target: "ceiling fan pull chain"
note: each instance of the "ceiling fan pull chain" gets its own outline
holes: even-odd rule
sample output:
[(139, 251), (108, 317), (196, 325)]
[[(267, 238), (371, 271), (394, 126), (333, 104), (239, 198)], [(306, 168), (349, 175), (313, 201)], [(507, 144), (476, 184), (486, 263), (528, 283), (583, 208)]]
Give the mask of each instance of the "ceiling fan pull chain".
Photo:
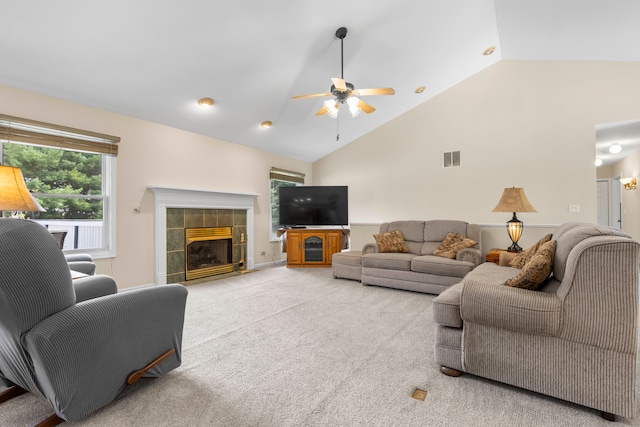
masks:
[(340, 139), (339, 132), (339, 114), (336, 118), (337, 130), (336, 142), (339, 142), (339, 137)]

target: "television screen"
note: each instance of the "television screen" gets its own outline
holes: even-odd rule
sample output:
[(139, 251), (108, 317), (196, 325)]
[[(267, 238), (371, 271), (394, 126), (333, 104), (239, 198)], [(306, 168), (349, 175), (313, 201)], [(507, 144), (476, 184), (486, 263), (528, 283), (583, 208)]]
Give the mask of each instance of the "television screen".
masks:
[(299, 186), (295, 187), (279, 187), (279, 225), (292, 227), (299, 226), (317, 226), (340, 225), (348, 225), (348, 186)]

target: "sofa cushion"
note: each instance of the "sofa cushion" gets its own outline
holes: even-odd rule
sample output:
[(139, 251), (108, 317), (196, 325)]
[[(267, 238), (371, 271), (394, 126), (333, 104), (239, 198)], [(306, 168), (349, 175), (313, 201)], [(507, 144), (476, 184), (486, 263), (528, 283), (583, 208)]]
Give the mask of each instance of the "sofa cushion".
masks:
[(377, 234), (373, 236), (379, 248), (379, 252), (384, 253), (395, 253), (400, 252), (404, 253), (409, 252), (404, 240), (403, 233), (399, 230), (393, 230), (393, 231)]
[(344, 251), (342, 252), (337, 252), (332, 255), (332, 265), (339, 264), (343, 265), (347, 265), (361, 267), (362, 251)]
[(466, 238), (462, 235), (458, 233), (451, 232), (447, 234), (445, 238), (435, 251), (434, 249), (433, 254), (434, 255), (451, 259), (455, 259), (457, 252), (462, 249), (468, 248), (473, 246), (477, 243), (473, 240)]
[(476, 266), (472, 262), (460, 261), (433, 255), (423, 255), (414, 257), (411, 261), (411, 270), (416, 272), (425, 273), (436, 275), (458, 277), (462, 278)]
[(463, 221), (453, 220), (431, 220), (425, 222), (422, 248), (421, 249), (420, 254), (425, 255), (431, 255), (436, 248), (442, 243), (449, 233), (456, 233), (466, 237), (467, 227), (467, 223)]
[(542, 245), (536, 253), (524, 266), (519, 274), (505, 282), (506, 286), (514, 287), (532, 290), (536, 290), (549, 276), (552, 270), (553, 263), (556, 244), (556, 240), (550, 240)]
[(396, 270), (407, 271), (411, 271), (411, 260), (417, 255), (409, 253), (372, 253), (363, 255), (362, 260), (362, 266), (375, 268)]
[(402, 233), (406, 244), (410, 253), (419, 254), (424, 240), (424, 221), (410, 220), (403, 221), (396, 221), (382, 224), (380, 227), (380, 233), (396, 230), (400, 230)]
[(537, 242), (522, 252), (519, 253), (514, 256), (509, 263), (510, 266), (522, 269), (527, 262), (531, 259), (542, 245), (552, 239), (552, 234), (548, 234)]
[(457, 328), (462, 328), (462, 319), (460, 315), (460, 305), (463, 286), (462, 281), (460, 283), (453, 285), (438, 295), (433, 302), (433, 315), (436, 324)]

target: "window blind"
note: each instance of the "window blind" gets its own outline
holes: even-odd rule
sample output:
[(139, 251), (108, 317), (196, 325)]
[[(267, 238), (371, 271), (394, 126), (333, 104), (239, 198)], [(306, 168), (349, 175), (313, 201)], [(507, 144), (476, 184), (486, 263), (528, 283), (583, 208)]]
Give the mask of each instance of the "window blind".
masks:
[(304, 184), (305, 174), (303, 173), (291, 171), (286, 170), (272, 167), (270, 171), (270, 179), (275, 179), (283, 181), (293, 182), (301, 184)]
[(45, 146), (108, 155), (117, 156), (119, 137), (57, 125), (0, 114), (0, 141), (5, 141)]

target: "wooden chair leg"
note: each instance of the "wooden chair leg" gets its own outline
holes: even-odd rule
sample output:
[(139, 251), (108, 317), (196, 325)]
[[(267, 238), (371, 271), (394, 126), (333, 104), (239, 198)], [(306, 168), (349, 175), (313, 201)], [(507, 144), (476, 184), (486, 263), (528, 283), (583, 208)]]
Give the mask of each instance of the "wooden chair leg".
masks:
[(55, 413), (47, 418), (36, 425), (36, 427), (52, 427), (60, 424), (64, 422), (65, 422), (65, 420), (61, 418), (59, 418)]
[(448, 376), (454, 377), (458, 377), (464, 374), (464, 372), (456, 369), (447, 367), (445, 366), (441, 366), (440, 371), (444, 374)]
[(4, 402), (18, 396), (27, 392), (28, 391), (16, 385), (15, 385), (13, 386), (12, 386), (0, 393), (0, 403)]
[(169, 357), (175, 353), (175, 349), (172, 348), (154, 360), (149, 364), (143, 368), (139, 370), (135, 371), (128, 376), (127, 380), (127, 384), (131, 385), (138, 381), (146, 372)]
[(604, 419), (608, 421), (614, 422), (616, 418), (615, 414), (609, 413), (602, 411), (600, 412), (600, 416)]

